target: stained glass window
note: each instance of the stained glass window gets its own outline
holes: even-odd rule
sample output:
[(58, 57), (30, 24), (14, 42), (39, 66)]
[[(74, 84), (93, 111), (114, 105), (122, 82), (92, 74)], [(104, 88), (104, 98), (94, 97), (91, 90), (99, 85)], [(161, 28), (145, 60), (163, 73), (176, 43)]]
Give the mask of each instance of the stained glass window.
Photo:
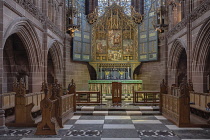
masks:
[(131, 0), (98, 0), (98, 12), (99, 16), (102, 16), (105, 11), (105, 9), (107, 6), (111, 6), (114, 2), (115, 3), (119, 5), (124, 7), (126, 9), (124, 9), (126, 14), (129, 15), (131, 14), (131, 7), (130, 9), (131, 4)]
[(144, 61), (153, 61), (158, 59), (158, 33), (159, 32), (155, 31), (155, 26), (157, 23), (157, 16), (156, 11), (160, 4), (159, 2), (163, 1), (161, 0), (144, 0), (144, 17), (143, 21), (139, 26), (139, 61), (143, 62)]

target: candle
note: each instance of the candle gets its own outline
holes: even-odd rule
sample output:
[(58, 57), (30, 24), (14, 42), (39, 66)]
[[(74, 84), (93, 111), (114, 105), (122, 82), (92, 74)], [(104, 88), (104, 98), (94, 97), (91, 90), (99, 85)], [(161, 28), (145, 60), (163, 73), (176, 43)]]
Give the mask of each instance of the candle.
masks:
[(130, 79), (130, 77), (129, 74), (130, 76), (129, 71), (129, 66), (128, 68), (128, 79)]
[(102, 65), (101, 67), (101, 80), (102, 78)]

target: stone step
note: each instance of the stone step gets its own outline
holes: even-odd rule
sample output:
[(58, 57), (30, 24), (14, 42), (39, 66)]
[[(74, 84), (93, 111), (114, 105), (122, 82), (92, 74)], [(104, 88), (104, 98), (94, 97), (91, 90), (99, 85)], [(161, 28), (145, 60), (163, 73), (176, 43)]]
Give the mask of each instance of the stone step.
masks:
[(78, 106), (77, 109), (77, 111), (159, 111), (159, 106)]
[(118, 116), (127, 116), (127, 115), (131, 116), (135, 116), (148, 115), (161, 115), (160, 111), (77, 111), (73, 114), (76, 115), (88, 115), (99, 116), (97, 115), (103, 116), (107, 115)]

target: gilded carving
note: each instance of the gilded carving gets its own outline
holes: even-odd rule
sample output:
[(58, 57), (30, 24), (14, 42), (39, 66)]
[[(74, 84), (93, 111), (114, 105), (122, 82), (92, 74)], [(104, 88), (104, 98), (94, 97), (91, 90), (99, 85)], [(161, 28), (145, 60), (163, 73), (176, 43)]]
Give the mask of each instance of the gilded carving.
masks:
[(131, 15), (135, 23), (140, 24), (141, 23), (143, 19), (142, 15), (138, 12), (136, 12), (134, 7), (131, 6)]
[[(126, 58), (129, 57), (129, 60), (138, 60), (138, 53), (134, 53), (139, 51), (138, 50), (138, 27), (136, 23), (133, 20), (134, 17), (127, 16), (124, 12), (122, 7), (116, 4), (113, 4), (113, 5), (107, 8), (106, 11), (102, 17), (98, 18), (97, 22), (93, 25), (92, 36), (92, 49), (93, 47), (92, 56), (92, 60), (94, 61), (98, 60), (111, 61), (123, 61), (125, 57)], [(133, 11), (133, 13), (136, 19), (138, 17), (137, 16)]]
[(92, 24), (96, 22), (98, 18), (98, 11), (97, 13), (98, 9), (96, 7), (95, 11), (91, 12), (93, 13), (88, 14), (87, 19), (90, 24)]

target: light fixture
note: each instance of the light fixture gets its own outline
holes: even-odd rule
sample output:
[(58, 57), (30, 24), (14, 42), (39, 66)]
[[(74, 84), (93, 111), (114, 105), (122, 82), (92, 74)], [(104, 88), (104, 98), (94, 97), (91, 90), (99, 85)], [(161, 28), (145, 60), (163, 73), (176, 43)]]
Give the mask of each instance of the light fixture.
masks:
[(165, 5), (165, 3), (164, 5), (162, 1), (161, 0), (161, 5), (158, 7), (156, 11), (157, 15), (157, 23), (154, 23), (153, 21), (153, 25), (155, 29), (155, 31), (160, 31), (158, 32), (163, 33), (165, 29), (166, 30), (168, 26), (168, 24), (165, 24), (165, 15), (167, 12)]
[(77, 5), (78, 3), (73, 0), (67, 0), (67, 19), (68, 17), (67, 22), (67, 33), (69, 33), (71, 37), (74, 37), (74, 32), (79, 30), (80, 26), (79, 13), (78, 9), (78, 5)]

